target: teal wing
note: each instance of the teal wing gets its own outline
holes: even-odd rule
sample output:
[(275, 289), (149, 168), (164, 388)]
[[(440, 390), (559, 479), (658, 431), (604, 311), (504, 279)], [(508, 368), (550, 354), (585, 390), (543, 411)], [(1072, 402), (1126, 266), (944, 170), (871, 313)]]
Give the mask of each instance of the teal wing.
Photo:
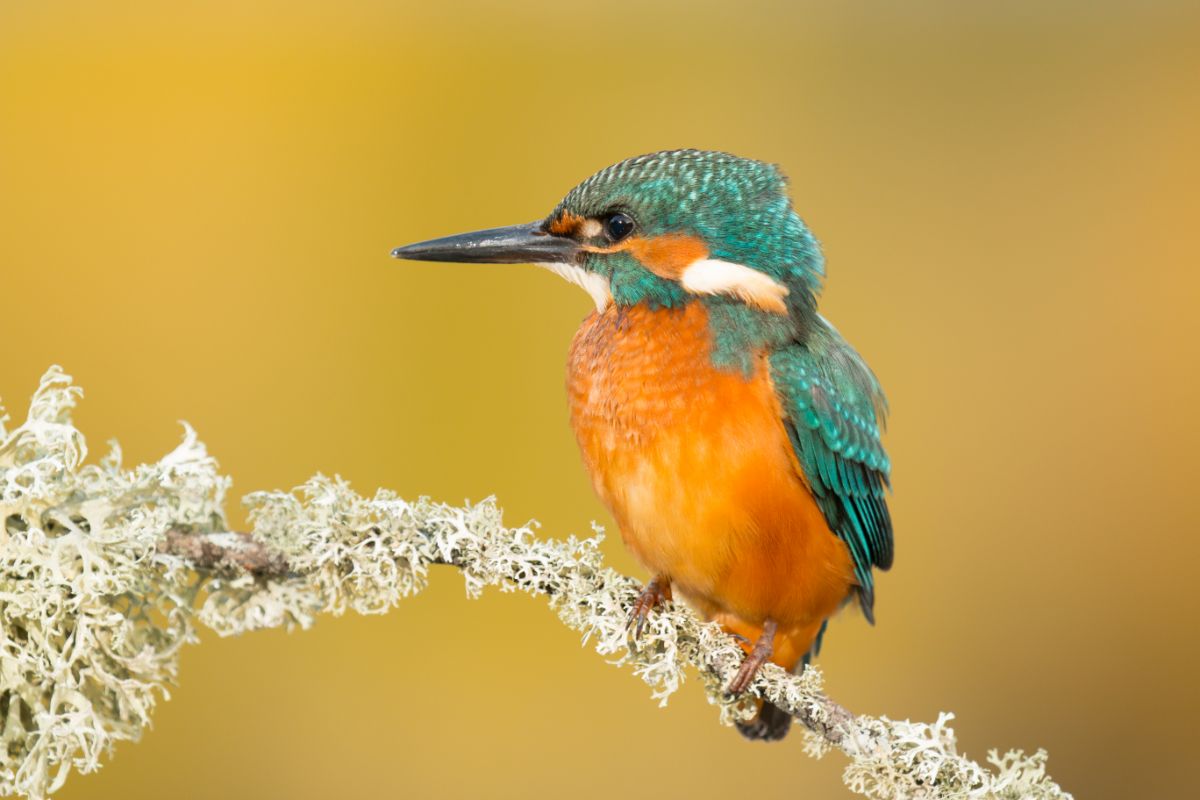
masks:
[(888, 569), (893, 561), (893, 530), (886, 499), (890, 466), (879, 435), (886, 416), (886, 401), (874, 375), (850, 345), (824, 320), (803, 343), (796, 343), (775, 352), (770, 357), (771, 376), (783, 409), (784, 420), (804, 477), (832, 531), (846, 542), (854, 563), (860, 602), (866, 617), (873, 621), (873, 568)]

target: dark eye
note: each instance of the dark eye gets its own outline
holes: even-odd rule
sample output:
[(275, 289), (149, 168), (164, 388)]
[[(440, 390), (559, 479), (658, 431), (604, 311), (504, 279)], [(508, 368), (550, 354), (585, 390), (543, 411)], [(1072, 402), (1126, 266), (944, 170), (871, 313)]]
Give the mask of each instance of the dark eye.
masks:
[(627, 214), (623, 212), (615, 212), (607, 217), (604, 224), (606, 233), (611, 242), (617, 242), (627, 237), (634, 230), (635, 224), (632, 218)]

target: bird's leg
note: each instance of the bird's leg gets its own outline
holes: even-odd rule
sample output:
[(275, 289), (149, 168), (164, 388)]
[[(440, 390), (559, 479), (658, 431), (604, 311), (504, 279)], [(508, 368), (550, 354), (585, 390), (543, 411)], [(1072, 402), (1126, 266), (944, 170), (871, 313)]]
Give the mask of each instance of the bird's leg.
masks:
[(769, 619), (764, 622), (761, 634), (734, 677), (726, 689), (727, 693), (735, 697), (741, 694), (747, 689), (760, 668), (768, 659), (772, 653), (773, 647), (773, 641), (778, 626), (775, 621)]
[(627, 631), (634, 626), (634, 639), (639, 638), (649, 612), (672, 600), (671, 582), (668, 576), (660, 575), (652, 579), (644, 588), (636, 600), (631, 610), (626, 626)]

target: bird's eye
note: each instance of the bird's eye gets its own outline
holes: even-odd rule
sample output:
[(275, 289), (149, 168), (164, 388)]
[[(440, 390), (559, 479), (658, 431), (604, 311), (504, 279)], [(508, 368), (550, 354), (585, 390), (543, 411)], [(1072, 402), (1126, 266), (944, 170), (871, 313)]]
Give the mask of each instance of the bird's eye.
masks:
[(617, 242), (622, 240), (631, 234), (635, 226), (633, 219), (627, 214), (623, 212), (615, 212), (607, 217), (605, 221), (605, 231), (610, 241)]

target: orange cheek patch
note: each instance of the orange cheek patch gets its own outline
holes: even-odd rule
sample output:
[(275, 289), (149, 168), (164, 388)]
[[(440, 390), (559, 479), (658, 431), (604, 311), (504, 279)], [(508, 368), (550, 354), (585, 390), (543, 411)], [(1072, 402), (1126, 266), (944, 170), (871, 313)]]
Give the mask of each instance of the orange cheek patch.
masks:
[(627, 250), (646, 268), (660, 277), (677, 281), (687, 267), (696, 261), (707, 257), (708, 251), (703, 241), (696, 237), (679, 234), (667, 234), (651, 238), (634, 237), (628, 240)]

